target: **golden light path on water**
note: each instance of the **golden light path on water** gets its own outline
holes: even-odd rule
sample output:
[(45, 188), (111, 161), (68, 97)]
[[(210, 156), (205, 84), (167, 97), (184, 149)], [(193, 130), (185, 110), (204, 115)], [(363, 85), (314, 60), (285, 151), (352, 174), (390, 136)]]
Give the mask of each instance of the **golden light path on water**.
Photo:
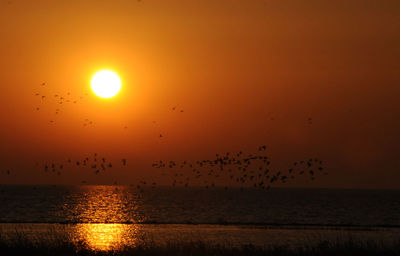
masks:
[(138, 238), (138, 233), (139, 229), (138, 225), (116, 224), (78, 224), (74, 232), (74, 241), (80, 244), (82, 244), (89, 249), (96, 251), (102, 251), (117, 250), (122, 248), (128, 245), (132, 247), (136, 246), (140, 242)]
[(136, 214), (131, 212), (132, 208), (128, 212), (125, 206), (129, 203), (138, 202), (139, 198), (131, 193), (124, 193), (120, 188), (110, 189), (110, 187), (97, 186), (88, 188), (84, 191), (84, 196), (79, 198), (75, 211), (79, 213), (80, 218), (90, 223), (76, 224), (72, 231), (73, 241), (86, 247), (89, 249), (99, 251), (117, 250), (126, 246), (135, 247), (139, 242), (139, 225), (133, 224), (117, 224), (120, 222), (132, 221), (132, 217), (136, 221), (139, 219)]

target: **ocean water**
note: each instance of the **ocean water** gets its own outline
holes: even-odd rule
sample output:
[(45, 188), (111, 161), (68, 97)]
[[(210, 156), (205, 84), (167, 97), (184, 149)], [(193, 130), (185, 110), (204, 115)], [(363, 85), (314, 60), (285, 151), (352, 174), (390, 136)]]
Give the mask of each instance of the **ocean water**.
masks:
[(32, 239), (42, 236), (63, 236), (74, 241), (84, 241), (90, 246), (96, 249), (107, 249), (125, 245), (133, 245), (151, 240), (158, 243), (177, 240), (201, 240), (235, 246), (250, 243), (261, 246), (272, 245), (281, 245), (296, 246), (322, 239), (332, 239), (350, 236), (354, 238), (390, 241), (400, 236), (400, 191), (392, 190), (345, 190), (323, 189), (272, 189), (267, 191), (255, 189), (231, 189), (215, 188), (211, 189), (199, 188), (147, 188), (143, 192), (128, 186), (20, 186), (2, 185), (0, 189), (0, 230), (2, 237), (11, 238), (17, 234)]

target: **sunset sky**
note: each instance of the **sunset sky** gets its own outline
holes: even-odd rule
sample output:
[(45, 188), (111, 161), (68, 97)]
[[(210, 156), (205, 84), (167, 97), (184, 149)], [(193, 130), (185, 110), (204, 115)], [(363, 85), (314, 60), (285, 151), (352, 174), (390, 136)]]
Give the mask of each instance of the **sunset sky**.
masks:
[[(159, 160), (196, 160), (213, 158), (218, 153), (242, 151), (252, 153), (261, 145), (267, 145), (267, 152), (275, 168), (285, 168), (297, 159), (317, 157), (323, 160), (329, 173), (312, 182), (300, 180), (288, 185), (297, 187), (358, 188), (400, 188), (400, 100), (400, 4), (398, 0), (384, 1), (362, 0), (294, 0), (288, 1), (246, 0), (88, 0), (84, 1), (22, 0), (0, 0), (0, 184), (78, 184), (83, 178), (91, 184), (111, 184), (116, 180), (122, 184), (129, 184), (139, 179), (158, 175), (151, 164)], [(46, 173), (34, 163), (62, 162), (69, 158), (80, 159), (95, 152), (115, 161), (115, 168), (107, 174), (96, 176), (78, 168), (67, 168), (61, 176)], [(90, 80), (95, 73), (103, 69), (113, 70), (120, 76), (122, 84), (120, 93), (112, 99), (100, 99), (90, 90)], [(71, 101), (59, 104), (56, 94)], [(127, 168), (118, 163), (123, 158), (128, 160)]]

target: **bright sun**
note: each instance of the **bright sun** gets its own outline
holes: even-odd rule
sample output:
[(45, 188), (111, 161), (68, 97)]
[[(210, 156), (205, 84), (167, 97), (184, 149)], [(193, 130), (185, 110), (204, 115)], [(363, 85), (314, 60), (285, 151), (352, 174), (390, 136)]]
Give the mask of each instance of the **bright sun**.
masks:
[(113, 97), (119, 93), (121, 86), (121, 81), (119, 77), (115, 72), (108, 70), (101, 70), (96, 73), (92, 78), (91, 83), (91, 87), (94, 93), (100, 97), (105, 98), (109, 98)]

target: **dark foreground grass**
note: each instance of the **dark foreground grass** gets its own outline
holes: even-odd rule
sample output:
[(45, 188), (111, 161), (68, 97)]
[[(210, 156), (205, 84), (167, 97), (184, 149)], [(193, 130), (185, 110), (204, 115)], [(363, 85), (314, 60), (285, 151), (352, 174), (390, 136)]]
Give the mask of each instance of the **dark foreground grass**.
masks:
[(199, 241), (191, 242), (170, 241), (162, 245), (158, 245), (154, 243), (141, 244), (134, 247), (124, 247), (117, 250), (101, 251), (90, 250), (84, 242), (71, 242), (64, 239), (56, 239), (49, 243), (40, 239), (28, 241), (21, 236), (20, 238), (12, 241), (4, 241), (0, 239), (0, 255), (6, 256), (11, 255), (41, 255), (45, 256), (49, 255), (65, 256), (70, 255), (95, 256), (107, 256), (111, 255), (120, 256), (126, 256), (130, 255), (141, 256), (173, 256), (181, 256), (185, 255), (196, 256), (216, 255), (225, 256), (274, 255), (281, 256), (309, 255), (313, 256), (340, 255), (350, 255), (354, 256), (361, 255), (365, 256), (380, 255), (400, 255), (400, 241), (389, 245), (372, 241), (357, 241), (352, 239), (331, 241), (322, 241), (313, 245), (294, 248), (282, 246), (257, 247), (250, 244), (234, 248), (221, 245), (215, 245)]

